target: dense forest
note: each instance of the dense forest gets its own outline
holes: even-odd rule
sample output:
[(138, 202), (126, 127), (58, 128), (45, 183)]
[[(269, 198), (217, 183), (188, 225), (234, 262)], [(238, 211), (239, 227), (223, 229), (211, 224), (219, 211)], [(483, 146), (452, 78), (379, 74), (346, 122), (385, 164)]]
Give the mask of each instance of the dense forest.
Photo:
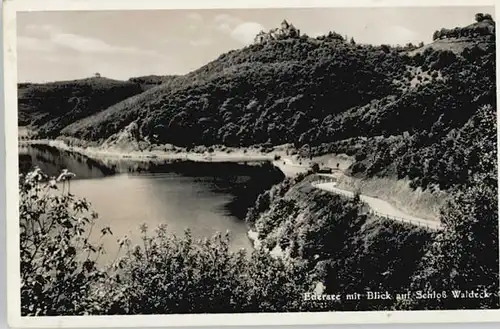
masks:
[[(139, 141), (151, 145), (173, 144), (182, 147), (221, 145), (236, 147), (259, 145), (270, 147), (290, 142), (303, 158), (341, 152), (355, 158), (347, 173), (365, 178), (379, 176), (410, 180), (412, 188), (447, 190), (450, 196), (440, 214), (443, 231), (433, 232), (380, 218), (369, 213), (358, 197), (350, 200), (311, 188), (312, 174), (289, 178), (259, 196), (246, 217), (263, 247), (250, 254), (229, 252), (226, 237), (196, 241), (189, 235), (171, 238), (162, 227), (153, 232), (143, 227), (144, 246), (132, 248), (124, 239), (120, 243), (128, 254), (109, 269), (98, 269), (94, 260), (101, 250), (76, 234), (98, 219), (85, 202), (68, 195), (43, 194), (45, 177), (38, 171), (21, 178), (21, 217), (37, 220), (52, 218), (62, 231), (58, 241), (45, 234), (30, 240), (29, 220), (22, 228), (23, 308), (23, 314), (109, 314), (333, 310), (498, 308), (498, 222), (495, 23), (489, 14), (478, 14), (470, 26), (435, 31), (433, 43), (421, 47), (359, 44), (334, 32), (312, 39), (298, 30), (288, 34), (273, 28), (271, 38), (261, 34), (256, 42), (242, 49), (230, 51), (197, 70), (182, 76), (148, 76), (119, 82), (101, 78), (49, 84), (20, 84), (19, 89), (19, 125), (29, 125), (43, 138), (73, 138), (106, 146), (127, 130)], [(493, 295), (482, 299), (409, 299), (368, 304), (366, 300), (337, 303), (306, 303), (299, 295), (312, 289), (322, 282), (325, 294), (358, 291), (417, 291), (486, 290)], [(79, 247), (90, 251), (83, 263), (74, 254)], [(52, 274), (38, 274), (44, 263)], [(277, 252), (282, 257), (272, 257), (265, 250)]]

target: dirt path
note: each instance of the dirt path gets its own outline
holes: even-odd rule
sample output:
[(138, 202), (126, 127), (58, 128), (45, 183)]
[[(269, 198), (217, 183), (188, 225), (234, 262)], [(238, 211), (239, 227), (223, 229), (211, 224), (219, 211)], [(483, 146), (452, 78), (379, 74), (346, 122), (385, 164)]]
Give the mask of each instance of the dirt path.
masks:
[(114, 159), (126, 159), (132, 161), (150, 161), (154, 159), (159, 160), (179, 160), (201, 162), (259, 162), (272, 161), (277, 152), (263, 153), (257, 150), (249, 149), (231, 149), (230, 152), (216, 150), (213, 152), (205, 152), (201, 153), (182, 151), (162, 151), (158, 150), (148, 151), (124, 151), (117, 149), (109, 149), (94, 147), (90, 147), (68, 146), (65, 142), (58, 140), (30, 140), (28, 141), (20, 141), (20, 145), (26, 146), (29, 145), (45, 145), (54, 147), (58, 149), (78, 153), (92, 158), (101, 160)]
[(284, 157), (282, 159), (273, 161), (273, 165), (278, 168), (283, 172), (285, 176), (289, 177), (293, 177), (301, 173), (305, 173), (310, 169), (309, 165), (303, 165), (294, 163), (291, 159)]
[[(442, 229), (441, 223), (438, 221), (433, 221), (420, 218), (407, 214), (396, 208), (386, 201), (377, 198), (361, 195), (360, 198), (364, 202), (372, 209), (372, 212), (379, 216), (388, 218), (392, 220), (409, 223), (418, 226), (424, 227), (429, 229), (438, 230)], [(312, 182), (313, 187), (329, 192), (343, 195), (351, 198), (354, 196), (353, 192), (337, 188), (333, 182)]]

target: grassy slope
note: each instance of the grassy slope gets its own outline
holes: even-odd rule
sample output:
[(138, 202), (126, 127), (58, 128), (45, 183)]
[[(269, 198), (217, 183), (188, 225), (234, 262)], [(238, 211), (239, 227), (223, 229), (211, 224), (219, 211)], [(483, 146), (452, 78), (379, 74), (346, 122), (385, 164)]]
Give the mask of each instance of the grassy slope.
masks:
[(423, 191), (421, 188), (414, 189), (410, 187), (410, 181), (406, 179), (395, 180), (387, 177), (375, 177), (368, 179), (358, 179), (345, 176), (340, 176), (337, 182), (339, 188), (351, 191), (362, 191), (362, 194), (382, 199), (392, 204), (397, 208), (402, 210), (407, 213), (418, 217), (433, 220), (439, 217), (440, 210), (447, 199), (448, 193), (438, 190), (433, 191), (428, 189)]
[[(137, 139), (146, 139), (158, 143), (171, 143), (180, 145), (205, 144), (248, 145), (262, 143), (281, 144), (289, 142), (318, 144), (358, 137), (369, 137), (420, 133), (433, 129), (437, 121), (443, 121), (447, 129), (460, 128), (480, 106), (490, 99), (478, 98), (483, 91), (473, 87), (484, 83), (477, 81), (461, 81), (456, 77), (465, 73), (469, 78), (483, 72), (481, 66), (459, 57), (447, 58), (436, 53), (428, 52), (422, 62), (405, 64), (406, 58), (378, 49), (328, 43), (310, 40), (284, 40), (263, 46), (257, 45), (225, 55), (207, 66), (184, 77), (180, 77), (115, 105), (108, 109), (71, 125), (61, 131), (65, 135), (103, 142), (135, 121), (138, 127)], [(354, 72), (363, 71), (352, 79), (345, 81), (346, 70)], [(269, 57), (281, 50), (282, 57), (273, 62)], [(344, 68), (344, 63), (354, 63), (352, 69)], [(384, 84), (385, 88), (373, 88), (374, 84)], [(342, 88), (337, 86), (339, 79), (344, 79)], [(338, 102), (341, 94), (346, 101)], [(391, 83), (395, 77), (399, 77), (397, 83)], [(489, 88), (492, 84), (484, 79)], [(462, 67), (467, 68), (464, 72), (459, 71)], [(365, 64), (356, 63), (365, 59)], [(365, 86), (361, 81), (370, 81)], [(243, 95), (240, 90), (249, 90)], [(426, 70), (416, 68), (425, 66)]]
[[(283, 40), (228, 53), (211, 63), (185, 76), (167, 79), (160, 85), (118, 103), (103, 111), (67, 126), (62, 134), (103, 142), (125, 130), (137, 140), (156, 138), (158, 143), (171, 142), (182, 144), (222, 142), (227, 145), (267, 142), (275, 144), (290, 140), (309, 151), (304, 154), (346, 153), (355, 159), (350, 171), (361, 176), (381, 176), (363, 182), (363, 188), (377, 193), (383, 190), (391, 201), (406, 202), (407, 206), (435, 213), (440, 200), (435, 199), (436, 194), (413, 193), (405, 180), (398, 183), (383, 177), (409, 176), (416, 185), (444, 184), (445, 188), (464, 182), (462, 177), (452, 177), (451, 172), (466, 176), (477, 169), (477, 159), (496, 142), (496, 127), (491, 117), (497, 108), (484, 109), (487, 104), (495, 106), (494, 65), (492, 43), (482, 38), (455, 41), (473, 46), (484, 42), (485, 46), (470, 57), (460, 48), (445, 48), (451, 42), (437, 41), (433, 45), (443, 45), (443, 50), (435, 52), (429, 47), (421, 49), (422, 55), (409, 58), (390, 48), (359, 46), (325, 40), (305, 39)], [(304, 181), (286, 181), (260, 196), (248, 215), (248, 220), (254, 224), (260, 242), (269, 249), (303, 260), (314, 270), (318, 279), (327, 283), (328, 293), (363, 291), (367, 289), (396, 291), (407, 287), (432, 237), (429, 233), (414, 227), (369, 216), (362, 205), (312, 188), (307, 177)], [(416, 84), (414, 73), (429, 81)]]
[[(494, 37), (488, 36), (481, 38), (470, 36), (465, 36), (458, 38), (453, 37), (447, 38), (440, 38), (427, 45), (411, 51), (407, 53), (412, 56), (418, 53), (422, 54), (427, 49), (431, 48), (435, 50), (448, 50), (453, 52), (456, 54), (460, 54), (467, 48), (471, 49), (476, 46), (483, 48), (487, 48), (490, 43), (494, 41)], [(477, 22), (461, 28), (460, 29), (467, 33), (468, 30), (472, 34), (475, 29), (490, 29), (494, 34), (495, 26), (494, 22), (487, 20), (481, 22)]]
[(435, 41), (417, 49), (408, 52), (409, 56), (413, 56), (419, 53), (421, 54), (427, 49), (431, 48), (435, 50), (441, 51), (448, 50), (453, 52), (457, 54), (460, 54), (467, 48), (471, 49), (476, 45), (482, 48), (485, 48), (491, 43), (486, 40), (481, 40), (479, 43), (477, 39), (469, 38), (454, 38), (450, 39), (435, 40)]
[[(375, 134), (387, 130), (383, 123), (375, 122), (365, 119), (370, 113), (391, 105), (394, 101), (391, 95), (400, 96), (406, 92), (420, 94), (420, 90), (413, 91), (419, 83), (416, 78), (420, 75), (425, 82), (443, 81), (442, 72), (438, 69), (417, 73), (418, 68), (398, 53), (405, 53), (398, 48), (352, 45), (335, 39), (302, 38), (281, 40), (261, 45), (255, 45), (221, 55), (218, 59), (184, 76), (151, 76), (132, 78), (129, 81), (140, 85), (146, 92), (116, 104), (104, 111), (74, 124), (63, 130), (64, 135), (102, 141), (123, 129), (136, 119), (140, 127), (141, 138), (159, 135), (159, 142), (176, 142), (187, 145), (194, 141), (172, 138), (163, 132), (169, 128), (178, 128), (178, 133), (198, 133), (202, 138), (195, 143), (211, 142), (228, 143), (249, 143), (245, 139), (257, 133), (263, 136), (259, 142), (283, 143), (293, 141), (286, 137), (280, 126), (273, 126), (275, 132), (262, 131), (262, 126), (277, 120), (292, 128), (294, 137), (309, 142), (311, 132), (300, 126), (308, 122), (315, 122), (330, 126), (343, 125), (344, 117), (350, 117), (339, 112), (349, 110), (354, 121), (364, 124)], [(450, 40), (440, 40), (414, 51), (422, 53), (429, 48), (447, 49), (439, 44), (456, 42), (470, 45), (485, 43), (484, 39), (461, 38)], [(362, 85), (361, 78), (372, 81), (371, 90)], [(249, 119), (265, 121), (260, 125), (249, 126)], [(340, 94), (344, 98), (359, 98), (338, 104)], [(242, 96), (239, 91), (249, 87), (254, 90)], [(473, 24), (461, 29), (473, 29), (485, 22)], [(246, 129), (235, 131), (235, 126), (245, 124)], [(222, 108), (235, 114), (228, 118)], [(337, 87), (340, 81), (347, 87), (343, 90)], [(376, 88), (376, 84), (385, 84), (387, 88)], [(280, 84), (280, 90), (273, 89), (273, 84)], [(98, 111), (89, 110), (83, 117)], [(437, 77), (432, 77), (431, 71), (436, 71)], [(351, 89), (358, 89), (357, 93), (352, 95)], [(267, 123), (264, 116), (272, 118)], [(291, 78), (298, 82), (290, 84)], [(395, 119), (388, 116), (382, 120)], [(269, 97), (265, 97), (264, 92), (270, 93)], [(334, 136), (335, 141), (343, 136)], [(292, 69), (300, 73), (295, 75)], [(373, 102), (382, 104), (373, 106)], [(277, 79), (273, 81), (268, 75)]]

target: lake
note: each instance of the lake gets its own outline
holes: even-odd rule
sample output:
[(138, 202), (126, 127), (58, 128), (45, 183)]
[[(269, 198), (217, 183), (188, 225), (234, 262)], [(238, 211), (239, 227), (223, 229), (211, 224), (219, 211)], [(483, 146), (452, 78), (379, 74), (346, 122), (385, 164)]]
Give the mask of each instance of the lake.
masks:
[(218, 232), (231, 231), (231, 249), (235, 251), (241, 248), (253, 249), (247, 234), (249, 229), (244, 220), (247, 210), (255, 201), (258, 195), (283, 179), (283, 174), (269, 163), (249, 165), (233, 163), (206, 163), (186, 162), (162, 163), (153, 161), (140, 163), (123, 160), (117, 160), (107, 163), (91, 159), (81, 155), (46, 146), (32, 146), (19, 148), (19, 164), (21, 172), (26, 172), (36, 165), (49, 175), (58, 175), (62, 169), (67, 169), (77, 175), (71, 182), (71, 192), (79, 197), (85, 197), (99, 215), (99, 227), (110, 226), (114, 236), (105, 240), (104, 245), (107, 252), (106, 260), (114, 259), (118, 248), (116, 240), (125, 235), (129, 236), (134, 244), (140, 243), (139, 225), (146, 223), (151, 230), (161, 224), (167, 224), (168, 231), (174, 234), (183, 234), (185, 229), (190, 229), (195, 238), (209, 237)]

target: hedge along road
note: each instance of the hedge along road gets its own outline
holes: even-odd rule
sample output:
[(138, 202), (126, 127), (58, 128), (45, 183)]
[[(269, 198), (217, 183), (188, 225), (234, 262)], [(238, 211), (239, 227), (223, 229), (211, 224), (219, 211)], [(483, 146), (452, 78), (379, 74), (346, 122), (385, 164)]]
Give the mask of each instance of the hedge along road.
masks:
[[(440, 222), (436, 220), (437, 221), (428, 220), (412, 216), (397, 209), (386, 201), (376, 198), (364, 195), (360, 195), (360, 199), (368, 205), (377, 216), (386, 217), (392, 220), (409, 223), (418, 226), (434, 230), (441, 230), (442, 226)], [(329, 192), (346, 196), (351, 198), (355, 197), (353, 192), (337, 188), (334, 182), (318, 181), (320, 182), (313, 182), (311, 186)]]

